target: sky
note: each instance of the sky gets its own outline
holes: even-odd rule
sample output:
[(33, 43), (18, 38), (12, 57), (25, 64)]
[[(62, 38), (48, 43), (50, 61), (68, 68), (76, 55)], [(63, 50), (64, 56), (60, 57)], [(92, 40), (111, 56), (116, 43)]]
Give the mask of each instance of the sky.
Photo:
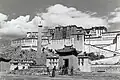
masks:
[(113, 31), (120, 30), (120, 26), (119, 28), (120, 22), (120, 0), (0, 0), (0, 38), (13, 38), (20, 37), (26, 34), (27, 31), (37, 31), (37, 26), (41, 20), (41, 17), (45, 20), (41, 23), (45, 26), (53, 27), (54, 26), (61, 25), (65, 26), (66, 25), (76, 25), (79, 27), (88, 28), (96, 26), (104, 26), (108, 28), (108, 31)]

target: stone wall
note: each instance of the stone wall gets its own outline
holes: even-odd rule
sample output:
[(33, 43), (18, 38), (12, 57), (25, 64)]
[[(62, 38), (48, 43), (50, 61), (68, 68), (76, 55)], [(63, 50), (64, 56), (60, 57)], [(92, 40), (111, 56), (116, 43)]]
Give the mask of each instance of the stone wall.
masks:
[(94, 72), (100, 72), (113, 73), (120, 73), (120, 65), (91, 65), (91, 71)]

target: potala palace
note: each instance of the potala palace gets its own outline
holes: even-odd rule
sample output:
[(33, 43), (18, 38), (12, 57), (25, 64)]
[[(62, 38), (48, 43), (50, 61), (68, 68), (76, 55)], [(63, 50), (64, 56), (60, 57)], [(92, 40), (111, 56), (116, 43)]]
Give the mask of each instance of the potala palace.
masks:
[[(55, 27), (55, 29), (47, 29), (43, 30), (42, 35), (43, 33), (42, 38), (42, 46), (46, 48), (47, 47), (53, 49), (60, 49), (64, 47), (64, 45), (73, 45), (76, 49), (80, 51), (89, 53), (91, 52), (95, 52), (97, 54), (103, 54), (107, 57), (112, 56), (114, 54), (119, 54), (120, 51), (118, 50), (120, 49), (119, 42), (119, 37), (120, 31), (111, 32), (107, 32), (107, 28), (103, 27), (104, 26), (97, 27), (93, 27), (89, 29), (83, 29), (82, 27), (78, 27), (74, 25), (69, 25), (71, 26), (67, 26)], [(12, 41), (11, 44), (13, 46), (19, 46), (17, 45), (21, 46), (22, 49), (29, 49), (27, 50), (32, 49), (37, 50), (37, 44), (38, 32), (27, 32), (27, 33), (26, 37), (22, 38), (19, 38)]]
[[(101, 71), (106, 72), (120, 72), (120, 63), (119, 65), (120, 59), (120, 55), (119, 57), (120, 51), (120, 44), (119, 46), (120, 38), (120, 31), (108, 32), (106, 27), (102, 26), (97, 26), (87, 29), (83, 29), (82, 27), (78, 27), (75, 25), (70, 25), (68, 26), (58, 26), (53, 29), (53, 28), (51, 29), (47, 27), (45, 27), (45, 29), (40, 30), (42, 31), (40, 35), (39, 32), (27, 32), (27, 33), (26, 37), (16, 39), (11, 41), (11, 46), (20, 46), (21, 48), (21, 50), (30, 50), (32, 49), (37, 51), (38, 49), (38, 44), (41, 42), (41, 50), (45, 49), (44, 51), (48, 52), (46, 53), (50, 53), (46, 58), (46, 63), (45, 61), (46, 66), (51, 67), (55, 66), (58, 68), (62, 67), (64, 65), (69, 68), (74, 67), (74, 69), (79, 69), (80, 71), (87, 72), (97, 72)], [(103, 59), (95, 60), (91, 61), (88, 56), (84, 55), (86, 52), (86, 54), (93, 53), (96, 55), (103, 55), (106, 57)], [(38, 41), (40, 39), (38, 39), (41, 34), (41, 41)], [(51, 52), (46, 51), (49, 49)], [(13, 63), (14, 65), (14, 62)]]

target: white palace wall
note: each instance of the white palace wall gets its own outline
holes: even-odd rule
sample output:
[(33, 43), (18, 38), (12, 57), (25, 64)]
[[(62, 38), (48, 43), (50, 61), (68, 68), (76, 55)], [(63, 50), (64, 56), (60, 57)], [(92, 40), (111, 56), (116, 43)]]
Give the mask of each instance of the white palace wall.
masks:
[(117, 37), (117, 49), (119, 53), (120, 51), (120, 35), (118, 36)]
[(55, 40), (51, 40), (49, 46), (48, 44), (48, 48), (55, 49), (60, 49), (64, 48), (64, 45), (69, 46), (73, 45), (74, 48), (76, 48), (76, 50), (80, 51), (84, 51), (84, 36), (82, 34), (79, 38), (79, 40), (76, 39), (76, 37), (73, 37), (69, 39), (63, 39)]

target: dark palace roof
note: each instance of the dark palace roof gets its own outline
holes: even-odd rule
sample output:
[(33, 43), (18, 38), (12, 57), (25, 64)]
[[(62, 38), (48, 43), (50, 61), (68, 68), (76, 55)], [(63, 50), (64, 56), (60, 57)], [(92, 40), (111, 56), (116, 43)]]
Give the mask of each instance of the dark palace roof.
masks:
[(66, 46), (62, 49), (55, 50), (57, 53), (58, 54), (61, 56), (73, 55), (77, 56), (80, 52), (81, 51), (78, 51), (74, 48), (71, 46)]

